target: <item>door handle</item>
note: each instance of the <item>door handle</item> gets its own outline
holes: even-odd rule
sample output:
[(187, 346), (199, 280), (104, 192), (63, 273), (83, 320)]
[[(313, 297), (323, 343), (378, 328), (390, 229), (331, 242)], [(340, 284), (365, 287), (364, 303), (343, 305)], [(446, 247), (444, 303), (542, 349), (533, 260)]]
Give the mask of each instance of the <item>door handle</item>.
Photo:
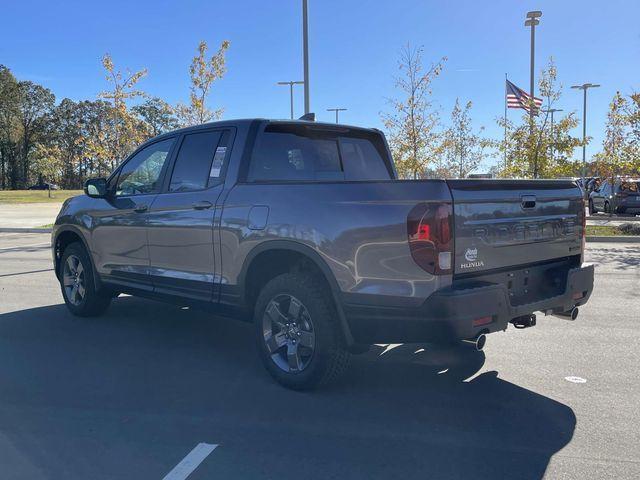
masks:
[(197, 210), (202, 210), (211, 208), (213, 205), (211, 202), (207, 201), (197, 201), (199, 202), (194, 202), (192, 205), (193, 208)]
[(536, 196), (534, 195), (522, 195), (521, 200), (521, 206), (523, 209), (527, 209), (534, 208), (536, 205)]
[(143, 213), (147, 211), (148, 210), (148, 206), (145, 204), (138, 204), (140, 205), (135, 205), (134, 209), (133, 207), (134, 212), (139, 213)]

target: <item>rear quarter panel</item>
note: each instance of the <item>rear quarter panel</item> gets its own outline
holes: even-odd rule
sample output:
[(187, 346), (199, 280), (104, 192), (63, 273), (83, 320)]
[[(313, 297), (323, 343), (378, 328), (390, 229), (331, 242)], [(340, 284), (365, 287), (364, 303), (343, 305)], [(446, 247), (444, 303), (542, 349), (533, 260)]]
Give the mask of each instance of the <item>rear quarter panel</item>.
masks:
[[(249, 183), (236, 185), (226, 198), (220, 222), (221, 273), (222, 285), (237, 286), (245, 262), (254, 248), (275, 240), (291, 240), (313, 249), (322, 259), (335, 277), (340, 290), (352, 303), (367, 303), (368, 298), (377, 297), (377, 301), (392, 304), (420, 303), (434, 291), (451, 283), (451, 276), (433, 276), (420, 268), (413, 260), (408, 246), (406, 221), (408, 213), (417, 203), (451, 201), (451, 197), (445, 181), (420, 181), (343, 182), (335, 183)], [(258, 206), (269, 208), (264, 229), (250, 224), (251, 209)]]

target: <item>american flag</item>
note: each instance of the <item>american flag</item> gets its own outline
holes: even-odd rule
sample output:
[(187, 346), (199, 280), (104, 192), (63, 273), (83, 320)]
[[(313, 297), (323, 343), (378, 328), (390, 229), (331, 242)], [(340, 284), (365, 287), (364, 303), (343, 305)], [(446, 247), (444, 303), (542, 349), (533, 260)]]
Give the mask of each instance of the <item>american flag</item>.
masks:
[[(506, 80), (506, 99), (508, 108), (521, 108), (529, 112), (531, 101), (531, 96), (526, 92), (515, 85), (508, 80)], [(533, 99), (535, 106), (533, 114), (537, 115), (542, 103), (542, 99), (533, 96)]]

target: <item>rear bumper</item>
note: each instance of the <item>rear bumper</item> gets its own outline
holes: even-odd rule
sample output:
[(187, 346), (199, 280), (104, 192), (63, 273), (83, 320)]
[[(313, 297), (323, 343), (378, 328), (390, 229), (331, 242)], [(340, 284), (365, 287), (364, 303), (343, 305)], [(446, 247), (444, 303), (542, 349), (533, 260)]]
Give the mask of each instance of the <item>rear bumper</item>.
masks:
[[(561, 312), (586, 303), (590, 297), (593, 287), (594, 269), (592, 264), (568, 270), (565, 289), (562, 294), (531, 303), (515, 306), (510, 304), (507, 288), (503, 285), (495, 284), (465, 289), (457, 289), (449, 288), (438, 291), (432, 295), (420, 306), (411, 306), (367, 305), (344, 302), (343, 309), (355, 341), (359, 343), (397, 343), (450, 341), (471, 338), (480, 333), (490, 333), (506, 329), (511, 319), (539, 311), (548, 312)], [(491, 317), (491, 322), (483, 325), (474, 326), (474, 320), (484, 317)]]

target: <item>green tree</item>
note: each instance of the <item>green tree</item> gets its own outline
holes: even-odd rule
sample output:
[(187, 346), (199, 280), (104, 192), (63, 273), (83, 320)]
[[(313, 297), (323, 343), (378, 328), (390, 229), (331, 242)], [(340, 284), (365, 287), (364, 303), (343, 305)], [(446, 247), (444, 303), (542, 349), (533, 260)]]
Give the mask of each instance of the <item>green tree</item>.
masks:
[(489, 142), (481, 136), (484, 128), (480, 128), (478, 132), (474, 132), (471, 116), (472, 101), (468, 101), (463, 108), (457, 98), (451, 114), (451, 124), (445, 131), (443, 137), (443, 153), (446, 164), (444, 170), (438, 176), (465, 178), (478, 167), (484, 159), (485, 149), (490, 146)]
[(31, 159), (30, 155), (32, 150), (40, 139), (41, 134), (45, 132), (48, 116), (52, 109), (55, 103), (55, 97), (52, 92), (48, 89), (30, 81), (20, 81), (18, 84), (18, 121), (20, 128), (20, 154), (21, 170), (20, 174), (22, 187), (26, 187), (27, 183), (31, 181)]
[(401, 178), (422, 178), (438, 159), (439, 149), (438, 135), (436, 129), (439, 120), (438, 113), (433, 107), (430, 97), (432, 92), (431, 87), (432, 82), (441, 72), (445, 61), (445, 57), (425, 69), (423, 65), (423, 47), (413, 48), (408, 44), (401, 50), (398, 65), (401, 74), (395, 78), (395, 84), (400, 94), (399, 98), (389, 100), (391, 112), (382, 114), (383, 120), (398, 173)]
[(231, 43), (225, 39), (214, 56), (207, 58), (207, 51), (208, 47), (206, 41), (201, 41), (198, 46), (198, 54), (194, 56), (189, 70), (191, 83), (190, 90), (190, 105), (178, 104), (176, 110), (182, 126), (196, 125), (221, 118), (224, 109), (210, 110), (207, 106), (207, 101), (214, 83), (226, 74), (226, 53)]
[(627, 106), (625, 107), (626, 120), (628, 127), (628, 149), (626, 155), (630, 162), (629, 169), (631, 174), (636, 175), (640, 175), (640, 93), (635, 92), (628, 96)]
[(163, 100), (157, 97), (153, 97), (145, 100), (141, 105), (133, 106), (132, 111), (141, 119), (148, 130), (151, 137), (153, 137), (174, 129), (178, 128), (179, 122), (175, 114), (175, 110), (167, 103)]
[(64, 99), (53, 110), (48, 125), (47, 141), (38, 145), (35, 167), (44, 178), (59, 184), (64, 188), (79, 188), (87, 178), (94, 176), (106, 176), (111, 170), (111, 149), (113, 145), (114, 119), (113, 106), (104, 100), (75, 102), (69, 99)]
[(542, 70), (539, 82), (539, 94), (543, 101), (541, 111), (534, 118), (533, 129), (530, 128), (529, 114), (523, 114), (521, 124), (506, 120), (501, 116), (496, 122), (504, 129), (506, 124), (507, 135), (506, 141), (502, 140), (492, 142), (502, 159), (506, 157), (506, 164), (500, 165), (500, 176), (524, 178), (550, 178), (556, 176), (572, 176), (578, 173), (576, 162), (570, 159), (574, 149), (581, 145), (581, 140), (569, 134), (579, 123), (573, 111), (561, 117), (556, 115), (552, 126), (549, 110), (555, 107), (562, 94), (562, 86), (557, 84), (557, 69), (551, 58), (546, 68)]
[(18, 123), (19, 95), (19, 91), (18, 82), (11, 72), (7, 67), (0, 65), (0, 186), (3, 190), (8, 187), (13, 188), (17, 188), (19, 177), (18, 161), (19, 155), (20, 136)]
[(606, 132), (602, 147), (602, 151), (595, 155), (591, 166), (599, 176), (606, 177), (621, 175), (640, 175), (640, 99), (637, 94), (625, 96), (618, 91), (611, 101), (607, 115)]

